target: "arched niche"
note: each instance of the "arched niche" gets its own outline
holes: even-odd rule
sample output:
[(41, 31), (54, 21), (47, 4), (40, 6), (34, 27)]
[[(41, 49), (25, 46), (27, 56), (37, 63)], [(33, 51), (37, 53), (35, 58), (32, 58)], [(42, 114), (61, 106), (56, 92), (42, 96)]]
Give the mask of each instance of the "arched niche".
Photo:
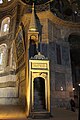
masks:
[(75, 29), (71, 30), (73, 29), (66, 29), (68, 30), (63, 32), (64, 38), (65, 41), (68, 42), (69, 42), (69, 39), (71, 35), (80, 35), (80, 30), (78, 28), (78, 31), (75, 27)]
[(7, 45), (5, 44), (1, 44), (0, 47), (0, 72), (4, 72), (5, 68), (7, 64)]

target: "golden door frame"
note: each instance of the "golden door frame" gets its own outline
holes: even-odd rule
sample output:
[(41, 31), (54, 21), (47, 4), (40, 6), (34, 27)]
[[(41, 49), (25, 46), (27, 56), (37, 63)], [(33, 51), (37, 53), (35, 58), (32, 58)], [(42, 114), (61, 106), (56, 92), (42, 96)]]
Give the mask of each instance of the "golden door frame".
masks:
[(50, 83), (49, 68), (49, 60), (29, 60), (29, 82), (30, 88), (29, 86), (30, 90), (30, 112), (32, 112), (34, 101), (34, 83), (33, 83), (35, 78), (39, 78), (40, 77), (44, 79), (45, 83), (45, 99), (46, 111), (50, 113)]

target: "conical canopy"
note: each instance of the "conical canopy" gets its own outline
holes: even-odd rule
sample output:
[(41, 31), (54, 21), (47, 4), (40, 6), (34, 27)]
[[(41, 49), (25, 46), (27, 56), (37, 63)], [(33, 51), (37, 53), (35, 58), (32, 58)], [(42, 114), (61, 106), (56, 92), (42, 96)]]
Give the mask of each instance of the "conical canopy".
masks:
[(34, 8), (34, 4), (33, 2), (32, 10), (31, 21), (30, 22), (29, 31), (36, 32), (38, 31), (37, 28), (36, 20)]

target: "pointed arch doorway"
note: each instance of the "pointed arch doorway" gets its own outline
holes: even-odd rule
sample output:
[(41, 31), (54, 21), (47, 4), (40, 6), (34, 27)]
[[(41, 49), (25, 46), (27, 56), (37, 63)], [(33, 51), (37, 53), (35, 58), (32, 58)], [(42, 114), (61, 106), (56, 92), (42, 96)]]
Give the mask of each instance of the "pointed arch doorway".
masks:
[(33, 110), (36, 111), (41, 111), (46, 110), (46, 106), (45, 95), (45, 79), (41, 77), (36, 77), (35, 79), (34, 77), (33, 86)]

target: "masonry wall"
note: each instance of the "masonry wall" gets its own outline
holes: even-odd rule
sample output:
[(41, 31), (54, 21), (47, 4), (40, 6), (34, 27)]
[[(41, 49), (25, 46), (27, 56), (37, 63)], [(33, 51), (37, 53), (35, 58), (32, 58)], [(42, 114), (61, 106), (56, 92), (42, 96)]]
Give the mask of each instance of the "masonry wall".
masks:
[(18, 85), (18, 93), (19, 101), (19, 105), (25, 105), (25, 101), (26, 99), (25, 95), (26, 91), (26, 87), (25, 89), (26, 85), (25, 74), (25, 67), (24, 67), (17, 73)]
[[(72, 96), (73, 98), (73, 94), (72, 87), (73, 89), (72, 80), (71, 65), (70, 56), (70, 52), (69, 43), (65, 41), (62, 37), (61, 32), (61, 26), (58, 26), (52, 22), (53, 21), (48, 20), (48, 33), (49, 37), (48, 35), (49, 43), (49, 54), (50, 64), (51, 80), (51, 106), (52, 108), (57, 106), (58, 107), (64, 107), (68, 108), (69, 106), (69, 100), (70, 100)], [(59, 47), (59, 51), (58, 52), (59, 52), (61, 53), (57, 53), (57, 47), (57, 46)], [(57, 60), (57, 58), (59, 55), (59, 58), (58, 59), (61, 59), (59, 64), (58, 62), (59, 60)]]
[[(0, 65), (0, 104), (13, 105), (17, 105), (18, 103), (18, 82), (16, 78), (16, 71), (15, 73), (16, 69), (15, 56), (15, 51), (13, 43), (13, 41), (10, 41), (10, 40), (6, 38), (7, 39), (7, 43), (4, 39), (3, 40), (3, 44), (2, 41), (1, 41), (0, 48), (0, 53), (2, 53), (2, 61)], [(5, 37), (2, 37), (0, 40), (1, 40)]]

